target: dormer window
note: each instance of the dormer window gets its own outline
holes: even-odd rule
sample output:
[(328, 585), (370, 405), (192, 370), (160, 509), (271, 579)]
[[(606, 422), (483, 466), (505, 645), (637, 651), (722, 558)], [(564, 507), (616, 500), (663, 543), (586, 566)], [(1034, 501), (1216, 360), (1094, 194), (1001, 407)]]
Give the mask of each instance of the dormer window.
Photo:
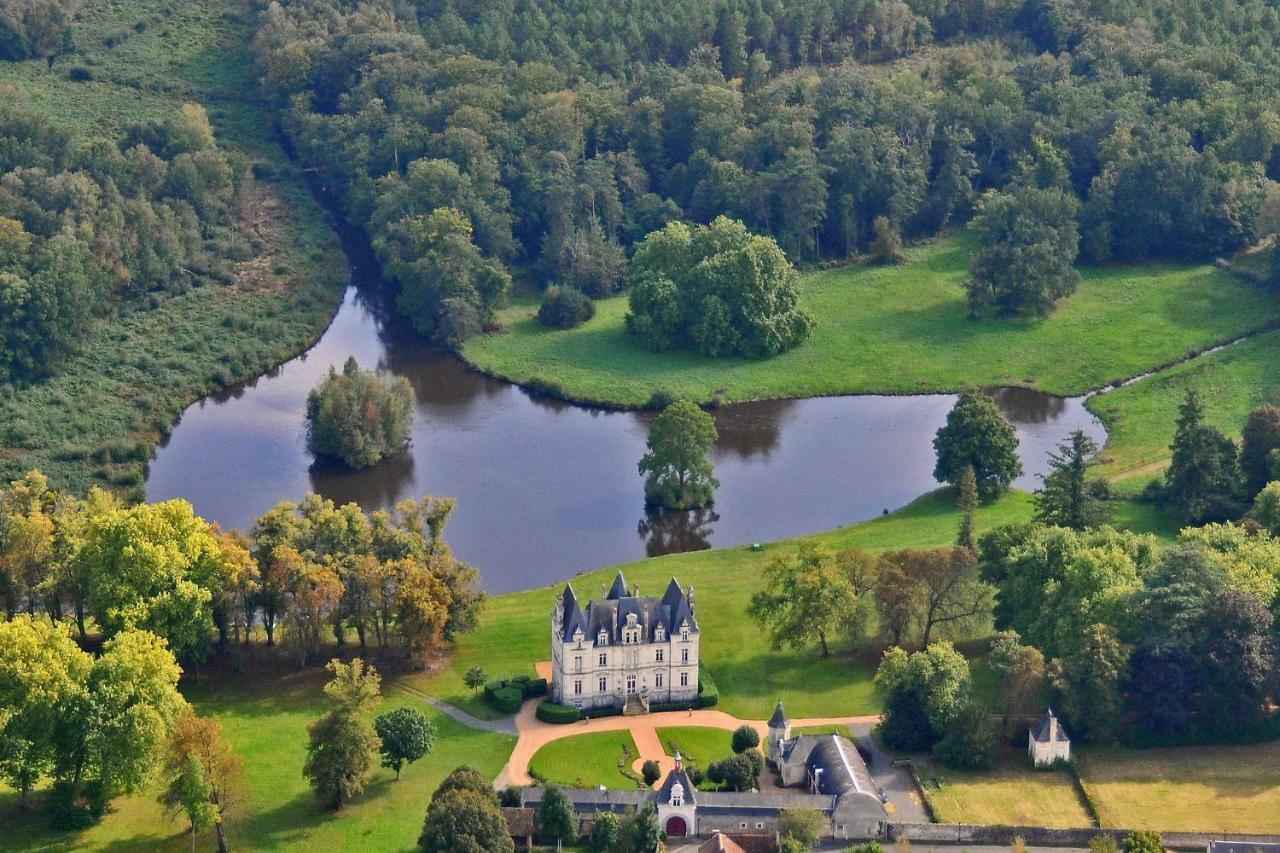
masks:
[(684, 789), (681, 783), (677, 782), (672, 786), (670, 798), (670, 805), (678, 807), (683, 805), (684, 797)]
[(681, 627), (681, 640), (685, 642), (689, 641), (689, 627), (687, 623), (683, 623)]
[(602, 629), (599, 633), (598, 638), (598, 645), (607, 645), (608, 640), (608, 636), (607, 631)]
[(577, 647), (580, 648), (585, 637), (584, 633), (580, 627), (574, 631), (572, 638)]
[(660, 625), (656, 627), (655, 634), (655, 639), (657, 642), (661, 642), (665, 641), (665, 632), (664, 627)]

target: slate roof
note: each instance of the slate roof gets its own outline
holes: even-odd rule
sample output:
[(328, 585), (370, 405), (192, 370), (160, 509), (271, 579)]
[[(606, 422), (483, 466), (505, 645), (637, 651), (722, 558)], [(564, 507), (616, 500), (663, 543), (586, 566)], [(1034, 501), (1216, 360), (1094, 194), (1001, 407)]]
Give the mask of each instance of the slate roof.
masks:
[(856, 792), (875, 796), (877, 789), (863, 759), (849, 739), (835, 734), (820, 735), (802, 735), (784, 743), (782, 758), (784, 763), (790, 765), (803, 763), (811, 777), (816, 769), (822, 771), (818, 778), (821, 794), (839, 796), (852, 792)]
[(583, 631), (585, 639), (597, 645), (602, 629), (611, 644), (617, 644), (621, 638), (620, 630), (627, 625), (628, 615), (634, 614), (645, 642), (653, 642), (657, 626), (661, 625), (669, 636), (678, 632), (682, 624), (687, 621), (692, 632), (698, 632), (692, 601), (673, 577), (662, 597), (628, 595), (625, 579), (619, 571), (605, 599), (589, 602), (584, 607), (569, 583), (562, 592), (563, 610), (560, 639), (570, 640), (579, 628)]
[[(1040, 743), (1045, 743), (1049, 742), (1050, 736), (1050, 721), (1055, 718), (1054, 712), (1050, 708), (1041, 720), (1032, 728), (1031, 733), (1033, 740)], [(1069, 742), (1069, 736), (1059, 720), (1057, 727), (1057, 736), (1056, 740), (1059, 742)]]
[(711, 839), (698, 848), (698, 853), (777, 853), (778, 845), (775, 835), (769, 834), (753, 834), (737, 833), (730, 835), (717, 830)]
[(668, 774), (657, 794), (657, 803), (670, 803), (672, 789), (676, 783), (682, 784), (684, 803), (691, 806), (699, 801), (696, 786), (692, 785), (686, 773), (682, 767), (677, 767)]
[(774, 711), (767, 724), (771, 728), (785, 728), (788, 721), (781, 699), (779, 699)]

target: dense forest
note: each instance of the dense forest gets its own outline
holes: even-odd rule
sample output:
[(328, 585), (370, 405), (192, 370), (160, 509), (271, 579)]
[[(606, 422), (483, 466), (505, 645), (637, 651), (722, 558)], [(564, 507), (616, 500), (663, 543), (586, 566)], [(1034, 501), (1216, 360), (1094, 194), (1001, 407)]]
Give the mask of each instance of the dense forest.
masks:
[(94, 317), (148, 307), (211, 279), (230, 282), (232, 265), (245, 251), (233, 226), (238, 197), (251, 181), (246, 161), (219, 149), (204, 108), (189, 103), (162, 124), (135, 127), (116, 145), (76, 138), (39, 114), (0, 106), (0, 315), (0, 386), (37, 379), (56, 369), (63, 356), (75, 349)]
[[(405, 292), (414, 294), (419, 329), (453, 343), (485, 327), (506, 283), (498, 264), (542, 284), (557, 283), (600, 297), (623, 287), (627, 252), (643, 236), (677, 218), (706, 223), (723, 214), (774, 237), (792, 260), (817, 263), (867, 252), (881, 218), (893, 237), (922, 238), (967, 221), (981, 193), (1049, 181), (1076, 201), (1065, 209), (1078, 226), (1080, 255), (1089, 262), (1215, 257), (1240, 248), (1271, 229), (1280, 164), (1280, 117), (1274, 85), (1280, 13), (1266, 3), (1081, 2), (1077, 0), (720, 2), (465, 4), (293, 0), (265, 8), (256, 45), (262, 78), (286, 112), (285, 124), (301, 156), (324, 174), (353, 221), (365, 227)], [(427, 219), (438, 207), (452, 207), (463, 221), (444, 232)]]

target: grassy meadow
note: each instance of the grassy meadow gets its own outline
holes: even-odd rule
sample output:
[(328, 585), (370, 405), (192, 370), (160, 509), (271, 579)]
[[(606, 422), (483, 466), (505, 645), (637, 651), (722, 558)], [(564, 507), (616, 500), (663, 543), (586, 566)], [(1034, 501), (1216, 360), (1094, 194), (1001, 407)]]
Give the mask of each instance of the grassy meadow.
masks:
[(626, 296), (599, 301), (595, 319), (572, 331), (547, 330), (534, 320), (535, 300), (518, 300), (499, 317), (507, 331), (467, 342), (464, 356), (483, 371), (522, 382), (537, 379), (576, 399), (625, 406), (643, 406), (655, 392), (704, 401), (717, 397), (727, 401), (864, 392), (921, 393), (1003, 385), (1028, 386), (1059, 395), (1074, 395), (1162, 366), (1259, 327), (1280, 315), (1280, 299), (1210, 265), (1183, 266), (1159, 264), (1084, 269), (1081, 288), (1044, 320), (996, 318), (970, 320), (963, 286), (972, 243), (965, 234), (912, 248), (904, 265), (883, 267), (862, 264), (805, 275), (801, 301), (819, 320), (810, 342), (768, 360), (715, 359), (688, 353), (652, 353), (625, 332)]
[[(244, 233), (224, 236), (213, 251), (236, 262), (234, 280), (229, 285), (198, 277), (190, 291), (119, 317), (101, 317), (87, 336), (83, 347), (62, 365), (55, 377), (21, 389), (0, 391), (0, 480), (8, 481), (37, 466), (59, 487), (81, 493), (93, 484), (111, 486), (134, 498), (142, 498), (146, 461), (186, 405), (213, 391), (254, 377), (301, 351), (323, 331), (338, 303), (346, 276), (340, 249), (325, 215), (277, 142), (267, 109), (253, 100), (247, 45), (251, 10), (243, 0), (197, 0), (180, 4), (165, 0), (96, 0), (82, 5), (73, 22), (75, 52), (58, 57), (51, 67), (43, 60), (7, 64), (0, 80), (0, 99), (26, 104), (87, 141), (98, 138), (114, 142), (133, 123), (165, 119), (190, 100), (207, 107), (221, 146), (242, 152), (258, 177), (241, 211)], [(73, 68), (90, 73), (91, 80), (74, 83), (67, 74)]]
[(1092, 749), (1084, 751), (1079, 765), (1084, 788), (1096, 805), (1103, 825), (1139, 829), (1268, 833), (1280, 833), (1280, 741), (1250, 745), (1138, 750), (1114, 749)]
[(679, 751), (686, 763), (698, 765), (705, 769), (711, 763), (732, 756), (732, 731), (704, 726), (673, 726), (657, 728), (656, 732), (666, 753), (673, 756)]
[(1247, 412), (1261, 403), (1280, 404), (1280, 331), (1270, 331), (1238, 344), (1159, 373), (1128, 386), (1095, 396), (1087, 405), (1105, 421), (1110, 439), (1100, 461), (1099, 473), (1118, 478), (1135, 477), (1152, 473), (1166, 466), (1175, 429), (1179, 406), (1188, 388), (1197, 390), (1204, 404), (1206, 421), (1238, 440)]
[(936, 818), (942, 822), (1071, 828), (1090, 826), (1092, 822), (1068, 772), (1064, 770), (1033, 770), (1024, 751), (1003, 747), (1000, 752), (996, 767), (987, 772), (966, 772), (943, 767), (930, 759), (916, 759), (917, 770)]

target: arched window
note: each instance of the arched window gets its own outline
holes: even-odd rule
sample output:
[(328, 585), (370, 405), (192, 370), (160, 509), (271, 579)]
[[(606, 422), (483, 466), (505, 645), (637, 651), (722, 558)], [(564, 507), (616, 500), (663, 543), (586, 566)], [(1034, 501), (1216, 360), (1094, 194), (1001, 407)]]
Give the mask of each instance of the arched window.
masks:
[(679, 807), (683, 805), (684, 795), (684, 790), (682, 784), (677, 782), (672, 786), (670, 798), (670, 805)]

